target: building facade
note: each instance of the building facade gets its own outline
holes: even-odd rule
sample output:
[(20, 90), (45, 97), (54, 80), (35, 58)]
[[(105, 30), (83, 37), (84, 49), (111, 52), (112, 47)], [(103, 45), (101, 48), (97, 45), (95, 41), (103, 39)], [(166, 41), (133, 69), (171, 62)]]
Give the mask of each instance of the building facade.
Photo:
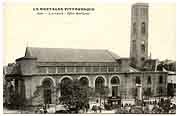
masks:
[[(154, 97), (167, 95), (167, 81), (168, 73), (163, 71), (156, 71), (152, 70), (144, 71), (134, 68), (137, 67), (141, 67), (146, 60), (148, 60), (148, 4), (133, 4), (132, 11), (132, 30), (131, 34), (130, 51), (130, 58), (122, 58), (114, 53), (110, 51), (106, 50), (78, 49), (56, 48), (43, 48), (27, 47), (25, 53), (24, 57), (18, 58), (14, 64), (10, 64), (7, 68), (7, 72), (5, 76), (5, 79), (17, 94), (25, 99), (29, 104), (34, 105), (45, 103), (53, 104), (57, 102), (57, 97), (63, 96), (63, 90), (57, 90), (58, 84), (77, 79), (80, 80), (81, 84), (90, 87), (95, 91), (103, 87), (108, 87), (108, 97), (119, 97), (122, 99), (133, 99), (137, 97), (139, 93), (140, 93), (139, 98), (142, 99), (140, 96), (150, 96)], [(132, 60), (135, 66), (135, 67), (131, 66)]]
[(49, 99), (48, 103), (55, 103), (56, 96), (60, 97), (62, 93), (62, 90), (56, 91), (57, 86), (65, 81), (78, 79), (83, 83), (95, 90), (102, 87), (108, 87), (109, 91), (108, 97), (114, 97), (121, 96), (122, 99), (131, 99), (137, 96), (136, 90), (138, 85), (142, 85), (143, 93), (150, 92), (149, 96), (153, 96), (166, 95), (167, 81), (167, 72), (139, 71), (129, 66), (129, 59), (121, 58), (110, 52), (106, 50), (90, 50), (70, 49), (48, 48), (33, 48), (27, 47), (26, 49), (25, 56), (16, 60), (16, 63), (13, 67), (9, 74), (6, 75), (6, 81), (13, 83), (15, 90), (20, 96), (24, 96), (26, 100), (31, 100), (32, 105), (38, 102), (31, 99), (35, 96), (35, 94), (39, 87), (44, 87), (41, 92), (40, 98), (36, 98), (40, 99), (45, 102), (45, 99)]

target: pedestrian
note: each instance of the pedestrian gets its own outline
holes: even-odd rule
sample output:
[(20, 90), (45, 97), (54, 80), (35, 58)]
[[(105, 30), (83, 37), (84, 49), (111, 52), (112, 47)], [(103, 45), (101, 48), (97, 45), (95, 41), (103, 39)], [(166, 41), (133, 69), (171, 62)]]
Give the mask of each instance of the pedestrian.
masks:
[(97, 103), (100, 101), (97, 99), (96, 102)]
[(92, 110), (97, 113), (97, 109), (98, 109), (96, 105), (93, 105)]
[(43, 107), (44, 113), (45, 115), (47, 112), (46, 103)]
[(102, 111), (102, 106), (99, 106), (99, 110), (101, 114)]
[(86, 111), (87, 114), (89, 108), (89, 104), (87, 104), (85, 105)]

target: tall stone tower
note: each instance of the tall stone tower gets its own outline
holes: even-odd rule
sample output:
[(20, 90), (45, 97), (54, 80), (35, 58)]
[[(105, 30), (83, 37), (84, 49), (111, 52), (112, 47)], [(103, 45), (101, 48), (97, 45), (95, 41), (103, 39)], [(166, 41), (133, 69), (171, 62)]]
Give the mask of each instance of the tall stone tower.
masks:
[(142, 68), (143, 65), (146, 59), (148, 59), (148, 11), (149, 5), (146, 3), (137, 3), (132, 5), (131, 14), (131, 36), (130, 47), (130, 51), (131, 65), (138, 68)]

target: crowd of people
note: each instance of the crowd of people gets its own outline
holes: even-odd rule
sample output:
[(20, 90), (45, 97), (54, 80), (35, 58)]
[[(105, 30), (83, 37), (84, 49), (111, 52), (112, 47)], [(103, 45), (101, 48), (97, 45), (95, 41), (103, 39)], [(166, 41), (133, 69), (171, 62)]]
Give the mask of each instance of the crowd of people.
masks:
[[(119, 107), (115, 109), (115, 113), (118, 114), (175, 114), (176, 112), (176, 104), (171, 102), (171, 99), (162, 99), (158, 101), (136, 101), (135, 104), (127, 104), (127, 102), (124, 106), (123, 104), (119, 105)], [(97, 105), (93, 105), (90, 109), (90, 104), (87, 105), (87, 106), (80, 109), (78, 113), (86, 113), (90, 112), (95, 113), (104, 113), (101, 111), (108, 110), (114, 110), (110, 104), (111, 108), (106, 107), (108, 106), (104, 106), (107, 104), (103, 104), (99, 106)], [(47, 109), (49, 108), (45, 105), (41, 108), (40, 113), (48, 113)], [(73, 113), (71, 112), (60, 112), (63, 113)]]
[(163, 100), (163, 99), (158, 102), (156, 101), (150, 102), (152, 101), (148, 102), (137, 103), (133, 105), (129, 104), (126, 104), (117, 109), (116, 113), (121, 114), (175, 114), (176, 112), (176, 105), (172, 103), (171, 103), (170, 99)]

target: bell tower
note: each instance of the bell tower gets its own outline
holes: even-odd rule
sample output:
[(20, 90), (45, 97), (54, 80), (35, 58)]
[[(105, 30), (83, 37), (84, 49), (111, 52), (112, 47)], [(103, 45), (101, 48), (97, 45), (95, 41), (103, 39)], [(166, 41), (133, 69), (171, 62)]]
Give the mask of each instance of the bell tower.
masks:
[(143, 65), (146, 59), (147, 61), (148, 57), (148, 11), (149, 5), (146, 3), (135, 3), (137, 4), (133, 4), (131, 10), (131, 36), (130, 47), (130, 51), (131, 65), (138, 68), (142, 68)]

